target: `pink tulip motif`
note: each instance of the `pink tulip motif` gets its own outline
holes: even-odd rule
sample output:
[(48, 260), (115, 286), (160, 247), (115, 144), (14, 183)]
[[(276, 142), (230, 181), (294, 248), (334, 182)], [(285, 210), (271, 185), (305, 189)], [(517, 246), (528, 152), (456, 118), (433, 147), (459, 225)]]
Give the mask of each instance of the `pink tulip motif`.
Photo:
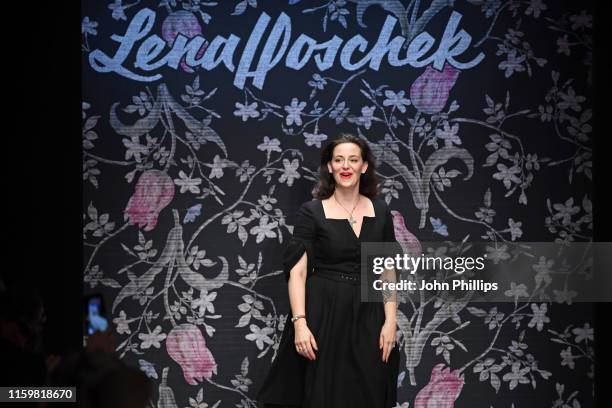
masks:
[(426, 71), (415, 80), (410, 89), (410, 98), (412, 103), (421, 113), (432, 114), (440, 112), (446, 104), (449, 97), (449, 94), (457, 79), (460, 71), (450, 65), (445, 63), (441, 72), (431, 66), (427, 66)]
[(141, 175), (136, 185), (134, 194), (129, 200), (124, 213), (132, 224), (137, 224), (141, 229), (143, 226), (145, 231), (149, 231), (155, 228), (159, 214), (173, 199), (175, 190), (173, 181), (165, 172), (158, 170), (147, 170)]
[[(184, 10), (180, 10), (172, 13), (167, 16), (162, 25), (162, 37), (170, 48), (173, 44), (178, 34), (181, 34), (189, 39), (202, 34), (201, 26), (196, 16), (192, 13)], [(191, 67), (187, 65), (185, 59), (183, 58), (180, 63), (181, 68), (186, 72), (193, 73), (194, 71)], [(201, 58), (206, 50), (208, 43), (204, 42), (203, 46), (199, 49), (196, 57)]]
[(170, 357), (181, 366), (186, 382), (191, 385), (196, 385), (205, 378), (210, 379), (213, 374), (217, 374), (217, 365), (211, 352), (206, 346), (205, 340), (200, 330), (195, 325), (186, 323), (176, 326), (171, 330), (166, 339), (166, 348)]
[(444, 368), (444, 364), (437, 364), (432, 371), (430, 381), (424, 388), (420, 390), (415, 399), (414, 408), (453, 408), (455, 399), (456, 400), (464, 384), (464, 380), (459, 374), (459, 369), (451, 372), (449, 367)]
[(395, 236), (397, 241), (401, 246), (404, 252), (412, 256), (420, 256), (422, 252), (422, 248), (420, 243), (414, 234), (413, 234), (406, 228), (404, 219), (401, 213), (395, 210), (391, 210), (393, 221)]

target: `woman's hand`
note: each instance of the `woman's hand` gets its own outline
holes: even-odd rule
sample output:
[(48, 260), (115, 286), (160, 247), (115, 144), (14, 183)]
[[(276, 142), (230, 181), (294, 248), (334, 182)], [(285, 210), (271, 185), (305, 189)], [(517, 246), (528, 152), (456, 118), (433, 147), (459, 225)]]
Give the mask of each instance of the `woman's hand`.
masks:
[(316, 360), (316, 356), (314, 350), (318, 351), (318, 347), (316, 343), (315, 339), (313, 335), (309, 329), (304, 319), (299, 319), (294, 323), (295, 333), (295, 337), (294, 341), (297, 353), (310, 360)]
[(391, 322), (385, 321), (382, 327), (379, 339), (379, 348), (383, 350), (382, 355), (382, 361), (386, 363), (392, 350), (395, 345), (396, 340), (396, 331), (397, 326), (395, 322)]

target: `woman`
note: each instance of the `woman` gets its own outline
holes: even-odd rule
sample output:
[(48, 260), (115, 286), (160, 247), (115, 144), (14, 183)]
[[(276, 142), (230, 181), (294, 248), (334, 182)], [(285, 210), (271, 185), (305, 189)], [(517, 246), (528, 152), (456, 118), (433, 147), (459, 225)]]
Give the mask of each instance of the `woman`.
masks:
[(374, 158), (366, 142), (354, 136), (344, 135), (325, 146), (322, 152), (319, 181), (313, 192), (315, 199), (305, 203), (298, 210), (293, 236), (284, 252), (284, 269), (288, 285), (292, 316), (291, 320), (287, 319), (276, 358), (257, 396), (263, 407), (370, 408), (386, 408), (395, 406), (397, 377), (399, 369), (399, 352), (395, 346), (396, 326), (396, 297), (385, 298), (385, 302), (371, 303), (360, 302), (361, 242), (394, 242), (395, 238), (391, 214), (384, 200), (378, 197)]

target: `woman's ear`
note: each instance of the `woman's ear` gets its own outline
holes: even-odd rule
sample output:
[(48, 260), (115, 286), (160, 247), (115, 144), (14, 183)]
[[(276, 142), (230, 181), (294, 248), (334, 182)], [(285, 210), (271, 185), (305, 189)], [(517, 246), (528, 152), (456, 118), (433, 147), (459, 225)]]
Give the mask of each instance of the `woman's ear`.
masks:
[(367, 170), (368, 166), (368, 162), (366, 160), (363, 165), (362, 172), (363, 175)]
[(333, 172), (331, 164), (328, 161), (327, 166), (328, 170), (330, 174), (330, 176)]

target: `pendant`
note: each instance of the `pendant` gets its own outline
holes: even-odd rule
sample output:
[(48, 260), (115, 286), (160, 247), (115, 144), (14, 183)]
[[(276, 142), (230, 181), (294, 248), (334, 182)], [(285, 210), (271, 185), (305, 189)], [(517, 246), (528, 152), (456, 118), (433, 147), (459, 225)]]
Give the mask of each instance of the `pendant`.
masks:
[(350, 225), (351, 223), (351, 226), (357, 223), (357, 221), (352, 218), (352, 215), (349, 219)]

